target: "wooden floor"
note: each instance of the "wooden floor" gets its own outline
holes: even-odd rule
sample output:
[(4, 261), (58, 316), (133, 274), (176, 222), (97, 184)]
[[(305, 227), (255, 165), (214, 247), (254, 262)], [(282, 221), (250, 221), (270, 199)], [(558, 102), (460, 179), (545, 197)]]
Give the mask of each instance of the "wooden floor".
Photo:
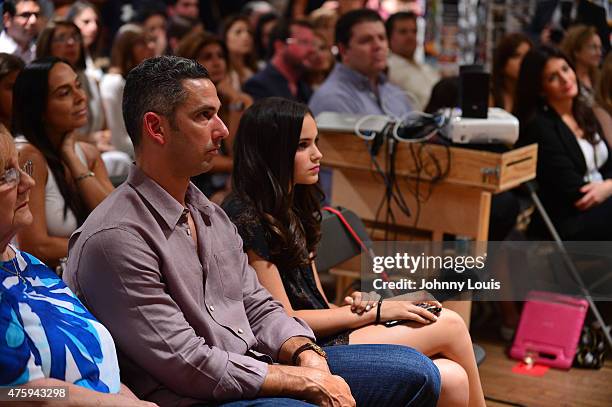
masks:
[[(511, 369), (517, 362), (507, 357), (505, 347), (501, 341), (493, 338), (473, 333), (474, 341), (485, 349), (487, 354), (486, 358), (479, 368), (484, 390), (485, 396), (524, 406), (535, 407), (612, 407), (612, 359), (609, 354), (604, 366), (601, 370), (589, 370), (572, 368), (568, 371), (549, 369), (543, 377), (530, 377), (513, 373)], [(499, 403), (487, 400), (487, 406), (492, 407), (498, 407), (507, 406), (512, 404)]]

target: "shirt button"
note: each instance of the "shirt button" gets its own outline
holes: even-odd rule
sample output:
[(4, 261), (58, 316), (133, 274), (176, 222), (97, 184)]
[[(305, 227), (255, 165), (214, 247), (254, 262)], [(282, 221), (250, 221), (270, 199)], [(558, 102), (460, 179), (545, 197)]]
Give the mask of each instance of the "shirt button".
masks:
[(215, 309), (214, 306), (210, 305), (209, 308), (210, 311), (213, 312), (214, 312)]
[(240, 328), (238, 328), (237, 331), (239, 334), (243, 334), (245, 332)]

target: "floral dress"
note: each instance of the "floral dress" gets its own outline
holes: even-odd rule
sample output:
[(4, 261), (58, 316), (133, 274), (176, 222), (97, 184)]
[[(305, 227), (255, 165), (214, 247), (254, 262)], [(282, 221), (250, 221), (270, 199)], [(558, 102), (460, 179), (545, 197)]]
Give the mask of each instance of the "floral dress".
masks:
[(100, 323), (93, 316), (55, 273), (36, 258), (11, 246), (17, 255), (14, 259), (0, 263), (0, 386), (17, 386), (40, 378), (54, 378), (97, 391), (107, 393), (117, 393), (120, 388), (119, 370), (114, 342), (108, 330)]

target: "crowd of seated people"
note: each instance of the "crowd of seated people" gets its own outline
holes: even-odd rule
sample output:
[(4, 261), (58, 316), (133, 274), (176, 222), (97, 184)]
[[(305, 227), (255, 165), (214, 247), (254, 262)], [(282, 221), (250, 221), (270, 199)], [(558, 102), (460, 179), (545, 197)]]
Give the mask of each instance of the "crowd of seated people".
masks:
[(71, 238), (69, 259), (64, 275), (65, 281), (109, 330), (119, 349), (123, 376), (136, 395), (162, 405), (185, 405), (201, 402), (259, 398), (262, 405), (307, 405), (300, 400), (320, 405), (434, 405), (439, 394), (439, 372), (431, 360), (406, 346), (380, 345), (334, 346), (322, 349), (313, 342), (314, 335), (305, 322), (289, 315), (259, 282), (255, 271), (249, 266), (235, 227), (221, 208), (213, 204), (190, 182), (190, 178), (209, 169), (228, 130), (218, 115), (220, 104), (215, 87), (206, 70), (194, 60), (168, 56), (145, 60), (128, 74), (124, 91), (124, 114), (127, 130), (135, 147), (136, 161), (126, 182), (93, 211), (84, 224)]
[[(2, 3), (3, 29), (0, 38), (0, 209), (1, 290), (0, 349), (1, 385), (51, 385), (67, 382), (78, 405), (151, 405), (192, 404), (249, 399), (286, 405), (403, 405), (480, 406), (485, 404), (469, 333), (461, 317), (445, 307), (438, 318), (409, 301), (381, 300), (362, 292), (328, 301), (313, 262), (320, 235), (320, 208), (333, 180), (320, 164), (321, 153), (316, 146), (316, 115), (325, 111), (403, 117), (407, 112), (458, 106), (457, 77), (445, 77), (418, 56), (418, 12), (402, 10), (392, 15), (359, 2), (290, 2), (286, 11), (250, 1), (241, 14), (224, 14), (229, 5), (208, 10), (196, 0), (106, 2), (63, 2), (49, 18), (42, 17), (49, 1), (15, 0)], [(523, 32), (506, 34), (493, 50), (489, 104), (510, 111), (521, 121), (518, 147), (535, 142), (539, 145), (537, 175), (542, 201), (564, 240), (609, 240), (612, 217), (612, 55), (601, 55), (610, 46), (602, 41), (600, 26), (572, 25), (556, 48), (544, 46)], [(504, 240), (514, 227), (518, 204), (512, 191), (492, 199), (490, 240)], [(64, 324), (76, 334), (42, 337), (34, 324), (39, 320), (51, 331)], [(549, 239), (541, 219), (535, 214), (528, 229), (531, 237)], [(207, 27), (201, 14), (211, 11), (219, 25)], [(389, 329), (378, 323), (398, 319), (412, 320)], [(44, 308), (37, 308), (36, 295), (50, 298)], [(35, 358), (41, 348), (52, 349), (46, 358)], [(65, 284), (50, 269), (62, 270)]]

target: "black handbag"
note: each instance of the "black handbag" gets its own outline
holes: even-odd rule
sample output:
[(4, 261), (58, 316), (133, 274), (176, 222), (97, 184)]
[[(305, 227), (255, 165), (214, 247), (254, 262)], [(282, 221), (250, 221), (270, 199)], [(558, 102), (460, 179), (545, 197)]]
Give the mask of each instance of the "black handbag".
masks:
[(601, 327), (597, 326), (591, 326), (585, 325), (582, 330), (580, 338), (578, 343), (573, 365), (575, 367), (591, 369), (599, 369), (604, 365), (606, 345), (604, 334)]

